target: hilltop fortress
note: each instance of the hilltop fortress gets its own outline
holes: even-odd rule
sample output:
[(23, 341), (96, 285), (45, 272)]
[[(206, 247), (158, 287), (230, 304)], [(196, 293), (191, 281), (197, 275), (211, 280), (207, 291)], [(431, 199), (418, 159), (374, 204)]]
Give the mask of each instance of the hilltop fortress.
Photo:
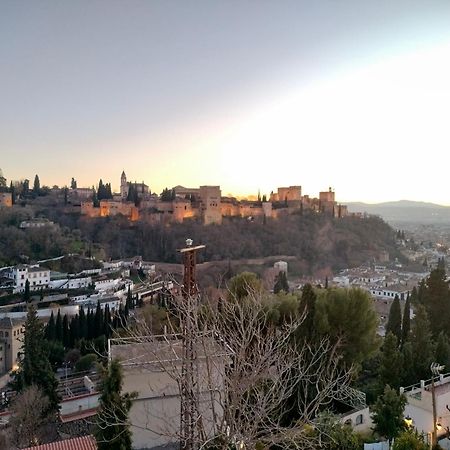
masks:
[(258, 194), (257, 200), (239, 200), (234, 197), (222, 197), (220, 186), (201, 186), (197, 188), (188, 188), (181, 186), (176, 186), (170, 190), (165, 189), (161, 195), (152, 193), (146, 184), (128, 182), (124, 171), (121, 176), (120, 192), (112, 194), (112, 198), (95, 200), (95, 193), (91, 188), (71, 189), (70, 195), (73, 200), (79, 200), (81, 208), (81, 214), (91, 217), (106, 217), (121, 214), (128, 217), (131, 221), (146, 220), (152, 223), (160, 223), (181, 222), (186, 219), (193, 218), (200, 218), (205, 225), (222, 223), (223, 217), (240, 217), (252, 219), (257, 217), (276, 218), (282, 215), (309, 210), (319, 213), (324, 213), (339, 218), (348, 214), (346, 205), (338, 204), (335, 199), (335, 192), (330, 188), (326, 191), (320, 192), (318, 198), (312, 198), (307, 195), (302, 195), (302, 186), (280, 187), (267, 198)]

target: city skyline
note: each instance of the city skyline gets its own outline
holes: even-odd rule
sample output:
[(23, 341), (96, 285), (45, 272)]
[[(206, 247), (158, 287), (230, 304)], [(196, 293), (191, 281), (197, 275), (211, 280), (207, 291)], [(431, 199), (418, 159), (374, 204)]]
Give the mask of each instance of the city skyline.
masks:
[(446, 154), (450, 141), (446, 128), (449, 116), (450, 80), (450, 4), (444, 1), (422, 2), (299, 2), (196, 2), (190, 5), (179, 2), (60, 2), (40, 1), (32, 3), (3, 1), (0, 22), (0, 56), (6, 68), (1, 75), (0, 94), (4, 108), (0, 108), (0, 166), (8, 180), (39, 176), (45, 185), (68, 185), (74, 176), (80, 185), (89, 187), (101, 178), (117, 191), (119, 175), (124, 169), (131, 180), (145, 181), (155, 193), (174, 186), (221, 185), (223, 194), (255, 195), (258, 189), (267, 194), (278, 186), (303, 185), (305, 192), (317, 193), (333, 186), (340, 201), (373, 202), (406, 199), (450, 205), (446, 184)]

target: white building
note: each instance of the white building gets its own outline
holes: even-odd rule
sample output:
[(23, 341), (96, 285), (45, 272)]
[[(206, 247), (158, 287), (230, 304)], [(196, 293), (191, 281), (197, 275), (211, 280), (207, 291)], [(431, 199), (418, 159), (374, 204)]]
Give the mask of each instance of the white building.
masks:
[(89, 287), (92, 282), (92, 277), (84, 277), (82, 278), (66, 278), (49, 281), (49, 288), (54, 289), (80, 289)]
[[(175, 336), (167, 335), (158, 337), (149, 337), (149, 341), (145, 343), (145, 337), (140, 338), (138, 342), (133, 342), (132, 338), (110, 339), (110, 358), (118, 358), (121, 362), (123, 369), (123, 392), (138, 391), (138, 397), (133, 401), (129, 416), (132, 434), (133, 448), (146, 449), (162, 446), (177, 445), (180, 423), (181, 400), (177, 378), (182, 366), (182, 342)], [(213, 436), (213, 413), (218, 421), (222, 417), (221, 398), (224, 368), (227, 360), (227, 354), (211, 340), (204, 351), (209, 356), (201, 355), (199, 348), (198, 381), (199, 411), (202, 417), (202, 423), (208, 436)], [(211, 406), (212, 402), (215, 408), (214, 413)], [(209, 364), (204, 360), (208, 358)]]
[[(412, 425), (419, 433), (423, 433), (430, 438), (433, 428), (433, 409), (432, 388), (431, 379), (429, 380), (422, 380), (418, 384), (405, 388), (400, 388), (400, 392), (402, 392), (406, 395), (407, 401), (404, 412), (404, 416), (412, 420)], [(438, 437), (446, 435), (450, 427), (450, 372), (435, 379), (435, 399)]]
[(43, 218), (34, 218), (36, 219), (32, 219), (24, 221), (23, 220), (20, 224), (20, 229), (36, 228), (40, 228), (54, 226), (54, 222), (47, 220), (49, 219)]
[(400, 300), (405, 300), (410, 293), (410, 289), (404, 285), (397, 284), (399, 285), (394, 285), (386, 287), (387, 286), (372, 286), (368, 288), (369, 292), (376, 298), (386, 300), (384, 299), (389, 299), (393, 300), (397, 295)]
[(29, 282), (30, 290), (40, 290), (41, 288), (46, 289), (49, 287), (50, 277), (50, 270), (46, 268), (42, 268), (38, 266), (30, 266), (20, 265), (11, 269), (10, 276), (14, 282), (14, 292), (22, 292), (25, 290), (25, 286), (27, 279)]

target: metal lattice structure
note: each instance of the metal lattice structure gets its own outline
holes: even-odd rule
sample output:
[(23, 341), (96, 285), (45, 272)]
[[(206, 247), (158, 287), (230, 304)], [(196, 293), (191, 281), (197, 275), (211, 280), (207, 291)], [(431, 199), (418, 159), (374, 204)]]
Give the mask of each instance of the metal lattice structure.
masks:
[(199, 293), (196, 278), (196, 256), (197, 252), (205, 247), (204, 245), (192, 246), (192, 240), (188, 239), (186, 242), (187, 246), (179, 251), (183, 257), (183, 263), (184, 267), (182, 293), (183, 301), (189, 304), (184, 310), (186, 313), (183, 318), (182, 330), (183, 340), (183, 355), (181, 389), (181, 410), (180, 425), (181, 449), (186, 450), (193, 450), (197, 448), (199, 440), (205, 436), (198, 436), (201, 431), (201, 415), (199, 411), (199, 399), (200, 395), (198, 358), (196, 353), (197, 319), (197, 307)]

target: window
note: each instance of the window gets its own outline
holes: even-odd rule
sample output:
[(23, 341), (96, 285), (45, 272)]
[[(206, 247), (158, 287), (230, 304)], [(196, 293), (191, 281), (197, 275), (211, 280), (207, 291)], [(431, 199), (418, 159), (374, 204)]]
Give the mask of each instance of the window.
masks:
[(9, 337), (9, 332), (5, 332), (5, 337)]
[(360, 414), (356, 417), (355, 424), (356, 425), (360, 425), (364, 423), (364, 418), (362, 414)]

